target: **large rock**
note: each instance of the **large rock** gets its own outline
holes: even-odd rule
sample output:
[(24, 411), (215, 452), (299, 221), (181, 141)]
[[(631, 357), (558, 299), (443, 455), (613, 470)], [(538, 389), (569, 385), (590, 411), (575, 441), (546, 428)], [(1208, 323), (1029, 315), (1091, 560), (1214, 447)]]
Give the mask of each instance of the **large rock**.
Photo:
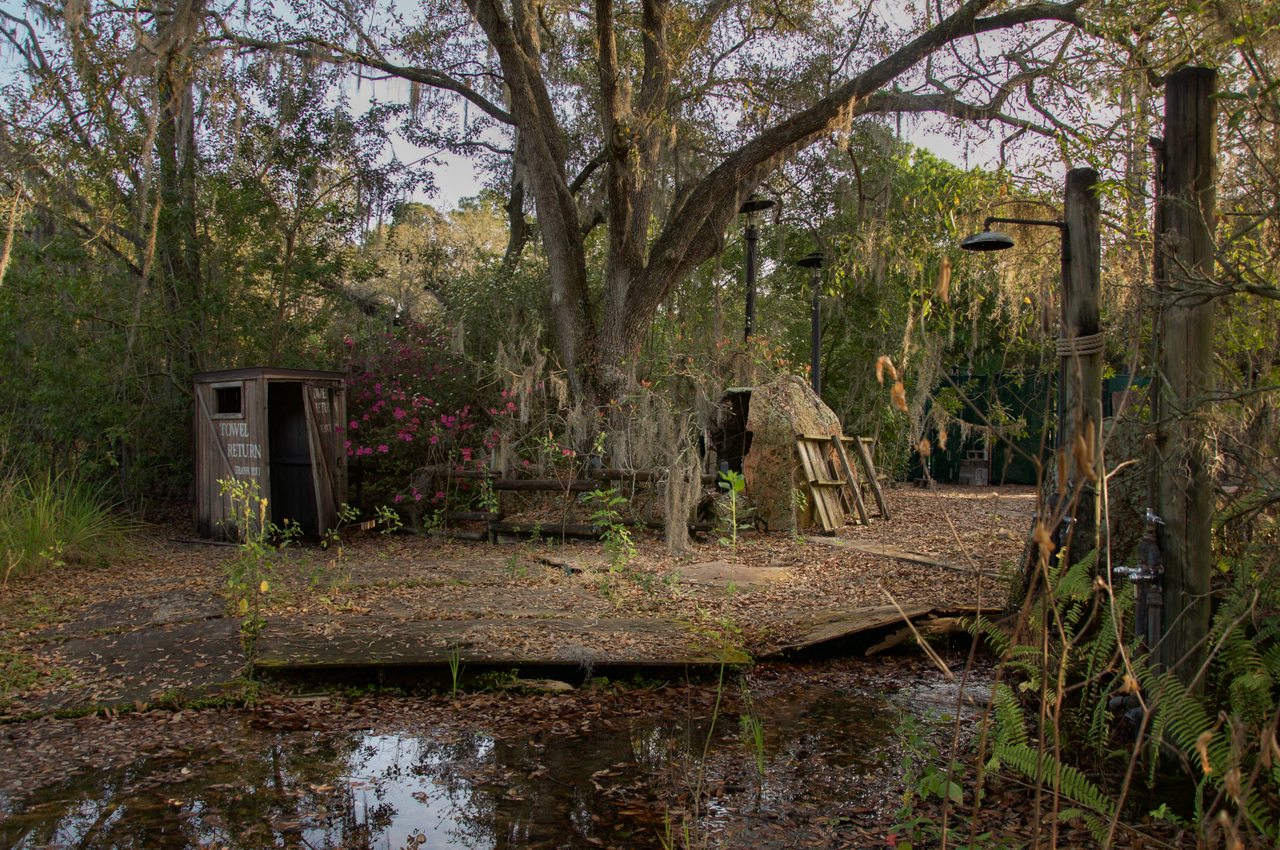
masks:
[[(811, 506), (797, 516), (800, 503), (809, 504), (808, 484), (796, 448), (797, 434), (832, 436), (841, 434), (841, 425), (837, 416), (813, 391), (807, 382), (795, 375), (786, 375), (768, 384), (751, 389), (747, 413), (746, 430), (748, 434), (747, 449), (742, 461), (742, 469), (746, 482), (746, 491), (758, 519), (768, 531), (790, 531), (813, 524)], [(797, 493), (805, 494), (802, 501)]]

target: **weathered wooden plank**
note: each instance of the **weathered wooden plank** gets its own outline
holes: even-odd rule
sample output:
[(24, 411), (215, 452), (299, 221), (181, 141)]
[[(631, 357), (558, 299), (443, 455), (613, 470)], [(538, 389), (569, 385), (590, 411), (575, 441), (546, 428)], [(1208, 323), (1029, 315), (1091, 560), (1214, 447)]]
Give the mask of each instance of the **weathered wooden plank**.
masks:
[(852, 441), (859, 459), (862, 464), (882, 518), (890, 521), (891, 516), (887, 502), (879, 482), (871, 455), (863, 438), (859, 438)]
[[(590, 478), (597, 481), (614, 481), (648, 483), (664, 480), (668, 470), (660, 468), (645, 470), (604, 469), (591, 471)], [(496, 472), (488, 470), (445, 470), (441, 469), (436, 472), (442, 477), (457, 479), (492, 479), (496, 481), (532, 481), (537, 479), (506, 478)], [(716, 484), (719, 480), (718, 474), (713, 473), (701, 475), (701, 484)]]
[(824, 436), (813, 438), (800, 434), (797, 438), (796, 444), (809, 485), (811, 498), (816, 508), (818, 517), (825, 531), (833, 531), (843, 526), (845, 521), (844, 510), (841, 504), (841, 490), (846, 482), (835, 478), (828, 459), (822, 454), (830, 438)]
[[(819, 490), (810, 485), (809, 489), (811, 502), (814, 512), (817, 516), (823, 529), (829, 531), (834, 529), (824, 501), (819, 498)], [(806, 443), (803, 437), (799, 437), (796, 442), (796, 447), (807, 482), (813, 482), (817, 477), (806, 451)]]
[(841, 437), (833, 436), (831, 440), (835, 456), (845, 475), (850, 499), (863, 525), (870, 525), (869, 516), (861, 493), (861, 489), (853, 466), (850, 462)]
[(977, 574), (989, 578), (1000, 578), (999, 574), (991, 571), (976, 570), (970, 567), (959, 566), (938, 560), (934, 557), (901, 549), (890, 544), (860, 542), (849, 540), (816, 536), (810, 536), (805, 539), (810, 542), (846, 549), (873, 556), (890, 558), (896, 560), (971, 575)]
[(489, 532), (497, 534), (515, 534), (530, 535), (534, 534), (547, 537), (558, 537), (563, 536), (593, 539), (601, 536), (603, 529), (599, 526), (591, 524), (571, 523), (555, 523), (543, 524), (527, 522), (500, 522), (496, 521), (489, 524)]
[(824, 617), (816, 619), (802, 626), (803, 630), (799, 635), (781, 646), (774, 652), (773, 656), (786, 655), (813, 649), (825, 644), (853, 637), (863, 633), (878, 630), (904, 622), (903, 614), (909, 619), (926, 615), (931, 611), (929, 606), (907, 606), (900, 612), (896, 606), (886, 605), (832, 612)]
[(378, 621), (365, 618), (348, 618), (310, 624), (268, 624), (257, 639), (255, 667), (265, 671), (293, 671), (353, 668), (449, 666), (452, 658), (466, 665), (523, 666), (691, 666), (747, 663), (749, 658), (739, 649), (708, 648), (699, 637), (668, 621), (633, 619), (495, 619)]

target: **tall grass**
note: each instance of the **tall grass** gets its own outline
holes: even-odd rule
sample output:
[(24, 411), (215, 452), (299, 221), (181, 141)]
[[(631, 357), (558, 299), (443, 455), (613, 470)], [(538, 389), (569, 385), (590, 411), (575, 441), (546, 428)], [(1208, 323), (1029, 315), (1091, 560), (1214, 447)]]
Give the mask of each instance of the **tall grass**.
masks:
[(0, 470), (0, 587), (7, 586), (11, 579), (70, 562), (105, 563), (127, 546), (131, 532), (136, 531), (137, 523), (117, 511), (102, 487), (93, 485), (72, 474), (24, 474), (11, 470)]

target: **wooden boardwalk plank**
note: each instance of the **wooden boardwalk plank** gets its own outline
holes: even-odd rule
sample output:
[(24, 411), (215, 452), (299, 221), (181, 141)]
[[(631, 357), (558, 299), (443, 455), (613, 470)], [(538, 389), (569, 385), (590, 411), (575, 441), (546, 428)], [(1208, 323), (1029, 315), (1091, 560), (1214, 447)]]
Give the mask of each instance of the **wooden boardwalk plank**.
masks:
[(783, 656), (816, 648), (824, 644), (902, 623), (904, 614), (911, 619), (929, 614), (932, 608), (928, 606), (915, 605), (904, 607), (901, 612), (894, 605), (885, 605), (831, 612), (804, 625), (801, 634), (782, 645), (769, 657)]
[(355, 668), (448, 666), (452, 654), (466, 665), (521, 666), (636, 666), (673, 667), (747, 663), (750, 659), (741, 649), (712, 647), (677, 624), (661, 620), (637, 619), (598, 620), (561, 618), (430, 620), (380, 620), (364, 617), (350, 617), (319, 622), (281, 624), (269, 622), (257, 639), (255, 666), (264, 671), (290, 671)]
[(977, 574), (988, 578), (997, 579), (1002, 577), (997, 573), (987, 570), (977, 570), (971, 567), (960, 566), (941, 561), (931, 556), (905, 550), (890, 544), (857, 542), (852, 540), (815, 536), (810, 536), (805, 538), (809, 542), (846, 549), (869, 555), (888, 558), (914, 564), (947, 570), (954, 572), (972, 575)]

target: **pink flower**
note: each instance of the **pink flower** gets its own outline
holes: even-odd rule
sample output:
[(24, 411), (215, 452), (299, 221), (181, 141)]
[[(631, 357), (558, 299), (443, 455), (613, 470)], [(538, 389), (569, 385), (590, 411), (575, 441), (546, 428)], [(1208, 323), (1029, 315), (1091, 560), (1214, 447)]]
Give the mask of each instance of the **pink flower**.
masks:
[(434, 499), (438, 501), (444, 499), (445, 495), (443, 491), (437, 491), (434, 497)]
[(378, 453), (388, 453), (389, 449), (388, 444), (380, 444), (378, 447)]
[(439, 442), (439, 436), (434, 434), (430, 435), (429, 445), (437, 445)]
[(404, 498), (402, 494), (396, 494), (394, 497), (394, 503), (401, 503)]
[(562, 456), (567, 457), (573, 457), (577, 454), (573, 449), (565, 448), (561, 450)]
[(348, 425), (350, 430), (355, 430), (359, 428), (359, 424), (356, 419), (351, 419)]
[(471, 447), (462, 447), (461, 452), (463, 459), (467, 461), (472, 461), (473, 451)]
[(393, 417), (397, 420), (402, 420), (407, 416), (407, 412), (403, 409), (397, 406), (393, 411)]

